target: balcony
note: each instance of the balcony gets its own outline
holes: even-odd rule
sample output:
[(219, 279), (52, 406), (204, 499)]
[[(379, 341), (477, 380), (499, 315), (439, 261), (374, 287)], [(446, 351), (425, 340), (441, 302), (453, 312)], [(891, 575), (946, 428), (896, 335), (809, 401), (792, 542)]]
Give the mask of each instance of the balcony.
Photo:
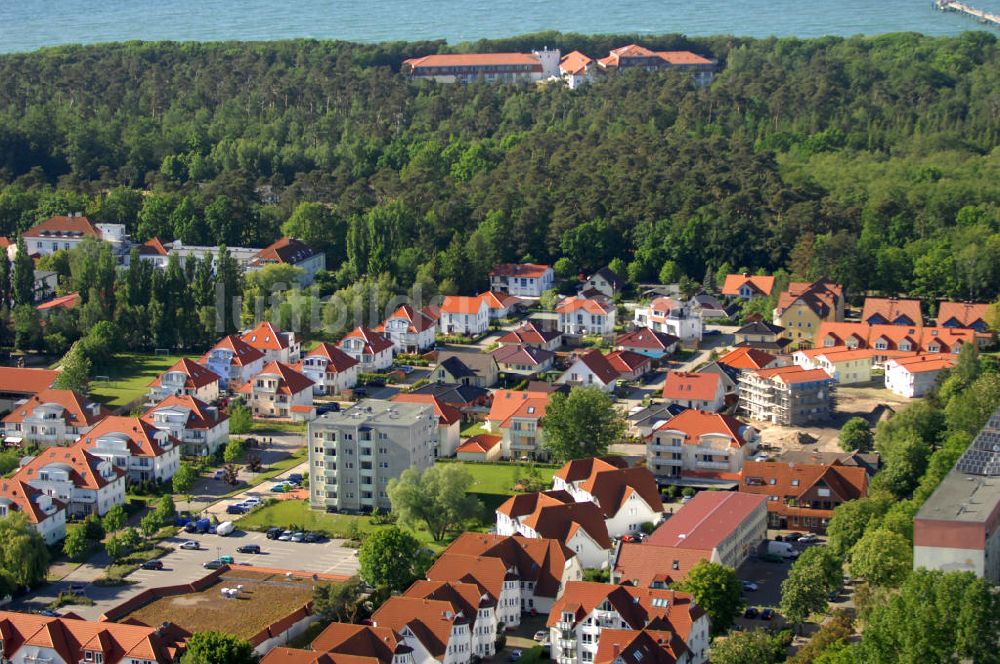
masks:
[(701, 468), (716, 470), (728, 470), (730, 466), (728, 462), (718, 462), (696, 461), (696, 467)]

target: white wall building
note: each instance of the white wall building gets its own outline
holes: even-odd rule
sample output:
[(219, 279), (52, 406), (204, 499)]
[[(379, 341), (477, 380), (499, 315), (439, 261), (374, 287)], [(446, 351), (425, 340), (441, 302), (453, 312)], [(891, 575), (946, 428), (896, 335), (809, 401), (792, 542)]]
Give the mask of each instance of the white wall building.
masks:
[(64, 503), (16, 478), (0, 481), (0, 519), (17, 512), (23, 513), (28, 521), (48, 545), (52, 545), (64, 539), (66, 534), (66, 508)]
[(393, 357), (393, 342), (380, 333), (363, 326), (356, 328), (346, 335), (339, 343), (338, 348), (351, 357), (359, 362), (356, 370), (360, 373), (372, 373), (385, 371), (392, 365)]
[(301, 373), (313, 381), (313, 391), (315, 395), (338, 395), (345, 391), (354, 387), (357, 382), (359, 361), (333, 345), (324, 342), (318, 345), (304, 356), (301, 365)]
[(220, 414), (218, 409), (192, 397), (184, 395), (169, 397), (147, 410), (142, 419), (159, 430), (165, 431), (175, 439), (181, 442), (182, 454), (194, 456), (212, 456), (218, 448), (227, 445), (229, 438), (229, 416)]
[(181, 447), (180, 441), (172, 436), (169, 431), (158, 429), (148, 422), (136, 417), (112, 416), (103, 420), (93, 429), (82, 437), (78, 444), (89, 453), (109, 462), (126, 473), (130, 482), (146, 482), (150, 481), (165, 482), (170, 480), (179, 467)]
[(662, 297), (652, 300), (648, 307), (637, 308), (634, 313), (634, 322), (637, 326), (650, 328), (657, 332), (667, 333), (679, 338), (682, 343), (698, 342), (702, 339), (703, 331), (703, 322), (701, 316), (694, 311), (691, 302), (685, 303), (677, 299), (668, 297)]
[(41, 492), (58, 500), (65, 505), (68, 513), (73, 516), (82, 517), (92, 513), (102, 516), (113, 506), (125, 503), (125, 471), (116, 468), (111, 462), (90, 454), (81, 444), (70, 447), (49, 447), (34, 457), (26, 458), (14, 478), (30, 485)]
[(554, 285), (555, 277), (553, 269), (549, 265), (526, 263), (522, 264), (501, 264), (494, 267), (490, 273), (490, 291), (502, 292), (519, 297), (538, 298), (547, 290), (551, 289)]
[(231, 391), (244, 384), (261, 371), (264, 365), (264, 353), (246, 343), (238, 335), (229, 335), (221, 340), (203, 356), (199, 359), (198, 363), (205, 366), (220, 377), (220, 388)]
[(441, 315), (438, 322), (441, 333), (445, 335), (461, 335), (475, 337), (486, 333), (489, 328), (489, 306), (484, 298), (477, 296), (473, 297), (465, 296), (446, 296), (440, 308)]

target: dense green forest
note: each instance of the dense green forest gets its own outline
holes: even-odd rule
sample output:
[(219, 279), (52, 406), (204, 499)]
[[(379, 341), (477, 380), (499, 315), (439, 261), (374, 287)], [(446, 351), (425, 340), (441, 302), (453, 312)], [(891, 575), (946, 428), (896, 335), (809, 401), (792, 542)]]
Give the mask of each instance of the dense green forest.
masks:
[(0, 57), (0, 234), (13, 235), (51, 214), (82, 210), (95, 220), (126, 223), (135, 238), (262, 246), (287, 231), (329, 252), (327, 291), (345, 287), (367, 274), (403, 288), (416, 281), (458, 293), (484, 288), (488, 266), (502, 260), (567, 258), (576, 269), (594, 269), (620, 256), (632, 282), (655, 281), (669, 260), (677, 275), (699, 281), (724, 267), (788, 271), (802, 277), (831, 276), (856, 294), (865, 291), (994, 300), (1000, 288), (1000, 54), (996, 36), (972, 32), (948, 39), (902, 34), (868, 38), (737, 40), (546, 34), (461, 45), (462, 50), (580, 49), (595, 57), (632, 40), (656, 48), (685, 48), (717, 57), (724, 68), (711, 87), (696, 89), (684, 74), (630, 72), (572, 91), (558, 85), (536, 86), (484, 84), (443, 86), (408, 80), (397, 72), (402, 59), (448, 48), (440, 42), (371, 45), (310, 41), (270, 43), (133, 43), (52, 49)]

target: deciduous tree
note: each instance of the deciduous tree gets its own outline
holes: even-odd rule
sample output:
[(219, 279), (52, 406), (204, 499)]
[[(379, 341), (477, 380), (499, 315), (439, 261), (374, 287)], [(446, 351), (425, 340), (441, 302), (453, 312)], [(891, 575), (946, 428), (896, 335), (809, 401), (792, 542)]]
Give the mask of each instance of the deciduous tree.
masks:
[(399, 478), (390, 480), (387, 490), (393, 510), (397, 514), (401, 524), (414, 526), (423, 521), (435, 541), (441, 541), (448, 532), (459, 528), (465, 523), (480, 516), (483, 508), (476, 498), (467, 494), (468, 489), (472, 486), (473, 478), (467, 470), (456, 464), (436, 464), (422, 472), (412, 467), (403, 472)]
[(188, 640), (185, 654), (181, 660), (182, 664), (256, 664), (257, 658), (252, 645), (245, 640), (231, 634), (215, 631), (197, 632)]
[(871, 584), (881, 586), (898, 587), (912, 570), (913, 562), (912, 543), (902, 535), (883, 527), (869, 529), (861, 539), (852, 547), (850, 567), (853, 576), (862, 577)]
[(558, 392), (551, 396), (545, 415), (545, 424), (543, 432), (544, 446), (557, 461), (605, 455), (610, 445), (620, 441), (625, 432), (624, 420), (609, 396), (596, 387), (573, 387), (568, 396)]
[(401, 591), (426, 571), (425, 557), (422, 555), (420, 542), (412, 534), (394, 526), (390, 526), (376, 531), (365, 538), (358, 553), (361, 578), (373, 586), (386, 588), (390, 591)]
[(678, 585), (678, 589), (692, 594), (695, 600), (709, 614), (712, 634), (722, 634), (730, 627), (742, 606), (741, 592), (742, 586), (734, 569), (724, 565), (703, 560), (692, 567), (684, 581)]

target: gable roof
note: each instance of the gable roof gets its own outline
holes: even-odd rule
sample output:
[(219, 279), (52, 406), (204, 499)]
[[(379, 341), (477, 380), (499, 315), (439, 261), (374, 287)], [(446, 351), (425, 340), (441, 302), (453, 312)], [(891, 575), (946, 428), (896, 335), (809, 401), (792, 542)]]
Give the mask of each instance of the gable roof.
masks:
[(502, 442), (502, 436), (483, 433), (469, 438), (457, 449), (456, 453), (487, 453)]
[(273, 263), (296, 265), (316, 255), (318, 252), (299, 240), (285, 236), (279, 239), (258, 252), (251, 261), (251, 265), (258, 265)]
[[(909, 349), (927, 351), (934, 346), (938, 346), (942, 350), (956, 352), (962, 343), (975, 343), (975, 331), (970, 329), (943, 327), (893, 325), (870, 325), (866, 323), (823, 322), (819, 326), (816, 337), (816, 347), (830, 348), (845, 344), (853, 338), (861, 348), (873, 348), (882, 340), (889, 350), (898, 350), (899, 345), (906, 341), (913, 347)], [(826, 346), (827, 339), (833, 342), (833, 346)]]
[[(161, 432), (149, 422), (138, 417), (124, 416), (109, 416), (100, 421), (95, 427), (81, 437), (77, 444), (89, 451), (96, 447), (100, 438), (109, 436), (126, 443), (130, 455), (140, 457), (152, 457), (161, 456), (165, 451), (157, 438)], [(166, 438), (175, 446), (180, 442), (168, 434)]]
[(169, 373), (180, 372), (187, 376), (184, 383), (185, 388), (197, 389), (219, 381), (220, 377), (215, 373), (206, 367), (186, 358), (182, 358), (173, 365), (148, 384), (149, 387), (160, 387), (162, 378), (165, 374)]
[(551, 267), (546, 264), (524, 263), (508, 263), (506, 264), (498, 264), (490, 271), (489, 276), (497, 276), (523, 278), (542, 278)]
[(784, 327), (770, 323), (762, 321), (752, 321), (740, 327), (735, 333), (737, 335), (777, 335), (784, 331)]
[(359, 361), (355, 359), (340, 349), (333, 345), (326, 342), (322, 342), (306, 354), (303, 359), (314, 357), (325, 357), (328, 361), (326, 369), (327, 373), (339, 373), (359, 364)]
[(22, 234), (27, 238), (57, 238), (88, 237), (101, 238), (101, 231), (86, 217), (77, 215), (73, 216), (55, 215), (35, 225)]
[(371, 618), (373, 626), (388, 628), (400, 633), (408, 628), (435, 659), (443, 659), (447, 650), (452, 629), (454, 624), (470, 624), (469, 618), (455, 613), (450, 602), (405, 596), (390, 597), (373, 613)]
[(272, 350), (273, 351), (282, 350), (289, 347), (290, 343), (290, 337), (288, 333), (278, 330), (273, 324), (268, 321), (262, 321), (254, 328), (248, 331), (242, 335), (242, 340), (251, 346), (259, 350), (264, 351)]
[(402, 638), (394, 630), (384, 627), (338, 623), (331, 623), (314, 639), (311, 645), (314, 651), (374, 658), (383, 664), (391, 664), (394, 653), (403, 652), (401, 648), (408, 652), (409, 648), (403, 644)]
[(364, 343), (363, 353), (367, 354), (376, 355), (393, 348), (393, 344), (391, 340), (382, 334), (375, 331), (365, 326), (360, 326), (355, 328), (344, 337), (338, 345), (338, 347), (345, 347), (344, 342), (348, 339), (361, 339)]
[(445, 403), (466, 409), (477, 403), (486, 401), (491, 396), (489, 390), (476, 386), (457, 383), (441, 383), (433, 382), (410, 390), (409, 394), (431, 394), (437, 396)]
[(488, 308), (492, 310), (497, 310), (508, 309), (522, 303), (520, 299), (514, 296), (505, 293), (501, 293), (490, 291), (486, 291), (478, 295), (479, 298), (486, 302)]
[(465, 376), (475, 376), (486, 377), (491, 375), (496, 366), (496, 361), (490, 353), (463, 351), (440, 351), (437, 358), (439, 366), (444, 366), (455, 379)]
[(429, 394), (399, 393), (390, 398), (393, 401), (408, 403), (420, 403), (433, 405), (435, 413), (438, 417), (441, 425), (450, 425), (461, 421), (462, 415), (459, 410), (445, 403), (439, 397)]
[(578, 487), (593, 497), (605, 518), (613, 518), (635, 493), (642, 500), (654, 511), (662, 512), (663, 508), (659, 488), (652, 473), (646, 467), (635, 467), (610, 469), (595, 467), (592, 473)]
[(290, 395), (296, 394), (311, 389), (314, 384), (311, 379), (286, 364), (276, 361), (272, 361), (263, 367), (257, 375), (238, 388), (239, 393), (252, 393), (257, 377), (273, 374), (279, 377), (277, 392)]
[(215, 410), (210, 410), (208, 404), (190, 395), (170, 395), (155, 405), (149, 408), (142, 416), (143, 421), (155, 426), (154, 414), (158, 411), (165, 409), (174, 409), (189, 412), (184, 428), (193, 430), (210, 429), (229, 418), (228, 415), (222, 414)]
[(505, 345), (494, 350), (491, 354), (498, 364), (511, 364), (531, 366), (540, 366), (553, 359), (555, 355), (552, 351), (525, 345)]
[[(45, 494), (16, 477), (0, 480), (0, 501), (9, 501), (8, 509), (24, 513), (29, 522), (35, 524), (41, 523), (51, 515), (46, 513), (38, 503), (38, 498)], [(49, 497), (54, 508), (53, 514), (58, 511), (65, 508), (65, 504), (53, 497)]]
[(934, 353), (932, 354), (917, 354), (916, 356), (892, 358), (887, 363), (886, 369), (896, 366), (912, 374), (933, 371), (939, 371), (953, 368), (957, 362), (957, 355), (951, 354), (946, 354)]
[(697, 445), (701, 436), (708, 435), (721, 435), (730, 437), (730, 447), (741, 447), (747, 444), (746, 433), (754, 428), (731, 416), (694, 409), (686, 409), (656, 429), (657, 431), (666, 430), (684, 433), (684, 443)]
[(697, 373), (674, 371), (668, 371), (662, 392), (663, 398), (674, 400), (693, 400), (710, 402), (715, 400), (720, 391), (720, 376), (713, 373)]
[(627, 543), (620, 544), (614, 564), (615, 575), (624, 584), (629, 584), (639, 588), (648, 588), (655, 584), (662, 587), (684, 581), (693, 566), (704, 560), (711, 561), (712, 551), (695, 549), (660, 546), (647, 543)]
[(970, 327), (978, 322), (986, 323), (989, 312), (990, 305), (964, 302), (940, 302), (936, 325), (941, 326), (951, 321), (963, 327)]
[(219, 350), (228, 350), (232, 352), (231, 364), (242, 367), (252, 363), (264, 357), (264, 353), (260, 350), (252, 346), (236, 335), (228, 335), (221, 339), (204, 355), (199, 359), (199, 363), (207, 363), (212, 351)]
[(727, 491), (701, 491), (651, 534), (648, 540), (649, 544), (687, 549), (708, 550), (715, 549), (746, 522), (755, 512), (763, 507), (766, 513), (766, 496)]
[(601, 630), (597, 651), (594, 656), (594, 664), (614, 664), (620, 662), (646, 662), (646, 664), (675, 664), (690, 651), (680, 636), (669, 630), (621, 630), (605, 628)]
[(609, 353), (606, 357), (606, 359), (613, 369), (620, 374), (631, 373), (641, 368), (646, 365), (650, 365), (652, 361), (650, 357), (630, 350), (620, 350)]
[(813, 282), (793, 282), (789, 284), (788, 289), (779, 295), (778, 304), (775, 314), (779, 315), (785, 310), (796, 303), (800, 303), (807, 307), (821, 318), (825, 318), (829, 313), (837, 308), (838, 303), (843, 300), (843, 287), (823, 278)]
[(138, 248), (139, 255), (162, 256), (168, 256), (169, 253), (158, 237), (154, 237), (141, 244)]
[(775, 280), (775, 276), (751, 275), (745, 273), (741, 274), (727, 274), (722, 289), (722, 294), (728, 296), (736, 296), (740, 294), (740, 288), (746, 284), (756, 293), (762, 295), (769, 296), (774, 286)]
[(612, 545), (603, 514), (598, 506), (590, 502), (555, 502), (541, 499), (536, 505), (534, 511), (520, 518), (521, 523), (535, 531), (540, 537), (554, 539), (567, 543), (579, 530), (583, 530), (600, 548), (610, 549)]
[(418, 333), (434, 327), (436, 321), (430, 316), (423, 311), (415, 310), (410, 304), (403, 304), (394, 311), (383, 323), (383, 329), (388, 320), (401, 319), (408, 321), (407, 333)]
[[(75, 486), (86, 489), (98, 489), (123, 477), (125, 472), (87, 451), (83, 445), (78, 443), (70, 447), (51, 447), (43, 450), (22, 465), (14, 477), (19, 480), (27, 482), (38, 479), (38, 473), (48, 466), (57, 466), (67, 471)], [(110, 478), (106, 478), (96, 471), (100, 465), (111, 469)]]
[(616, 290), (623, 288), (625, 284), (619, 276), (607, 266), (605, 266), (596, 271), (588, 280), (588, 281), (598, 276), (603, 278), (607, 282)]
[(540, 344), (544, 345), (562, 336), (562, 333), (557, 330), (546, 330), (536, 326), (532, 321), (528, 321), (514, 330), (506, 333), (498, 339), (498, 343), (503, 344)]
[[(920, 300), (914, 299), (882, 298), (869, 297), (865, 299), (861, 320), (869, 323), (871, 318), (875, 317), (888, 324), (893, 324), (902, 317), (908, 319), (905, 325), (922, 326), (923, 322)], [(876, 325), (880, 321), (876, 320)]]
[(586, 72), (588, 66), (592, 64), (594, 60), (579, 51), (572, 51), (560, 59), (560, 71), (565, 74), (576, 75), (580, 75)]
[(487, 418), (490, 422), (497, 422), (501, 428), (509, 428), (512, 418), (525, 418), (539, 420), (543, 417), (550, 400), (550, 393), (544, 392), (531, 392), (500, 389), (495, 391), (489, 414)]
[(0, 393), (28, 395), (39, 393), (49, 388), (58, 376), (58, 371), (43, 369), (7, 367), (0, 367)]
[(49, 388), (31, 396), (24, 404), (15, 404), (10, 413), (2, 419), (4, 423), (22, 423), (27, 417), (31, 416), (35, 408), (48, 404), (55, 404), (63, 408), (62, 418), (68, 426), (83, 427), (90, 426), (111, 414), (110, 410), (97, 402), (88, 402), (84, 396), (70, 390)]
[(404, 60), (403, 64), (407, 65), (414, 70), (431, 67), (475, 67), (503, 65), (531, 66), (540, 70), (541, 66), (539, 56), (532, 53), (465, 53), (463, 54), (433, 54), (421, 57)]
[(573, 484), (589, 478), (596, 473), (604, 471), (624, 469), (628, 467), (628, 462), (622, 457), (614, 455), (603, 457), (592, 457), (570, 460), (554, 473), (554, 477), (562, 480), (567, 483)]
[(590, 299), (579, 296), (567, 297), (561, 300), (556, 307), (556, 313), (570, 313), (581, 310), (594, 315), (608, 315), (614, 308), (611, 303), (603, 302), (599, 299)]
[(309, 650), (279, 646), (273, 648), (259, 660), (261, 664), (389, 664), (372, 657), (367, 657), (334, 653), (317, 652)]
[(618, 335), (615, 340), (615, 345), (620, 347), (635, 348), (658, 351), (666, 351), (678, 342), (679, 338), (671, 334), (655, 331), (649, 328), (638, 328), (638, 329)]
[(745, 461), (739, 491), (754, 494), (773, 496), (780, 499), (798, 498), (819, 482), (823, 482), (843, 501), (856, 499), (866, 495), (868, 487), (868, 473), (864, 467), (843, 465), (839, 460), (829, 464), (787, 463), (776, 461), (763, 462)]
[[(474, 315), (479, 313), (485, 303), (482, 297), (478, 296), (467, 296), (447, 295), (440, 307), (441, 313)], [(489, 308), (487, 303), (487, 309)]]
[(605, 385), (609, 384), (619, 378), (620, 374), (611, 363), (606, 356), (596, 349), (593, 349), (578, 356), (573, 364), (567, 371), (565, 375), (571, 372), (573, 367), (577, 362), (581, 363), (588, 368), (593, 375)]
[(733, 350), (720, 358), (718, 362), (737, 369), (743, 369), (752, 370), (765, 368), (777, 360), (775, 356), (758, 349), (750, 347), (741, 347)]
[(77, 291), (45, 302), (36, 306), (36, 310), (41, 312), (56, 309), (72, 309), (79, 305), (81, 301), (81, 296)]

